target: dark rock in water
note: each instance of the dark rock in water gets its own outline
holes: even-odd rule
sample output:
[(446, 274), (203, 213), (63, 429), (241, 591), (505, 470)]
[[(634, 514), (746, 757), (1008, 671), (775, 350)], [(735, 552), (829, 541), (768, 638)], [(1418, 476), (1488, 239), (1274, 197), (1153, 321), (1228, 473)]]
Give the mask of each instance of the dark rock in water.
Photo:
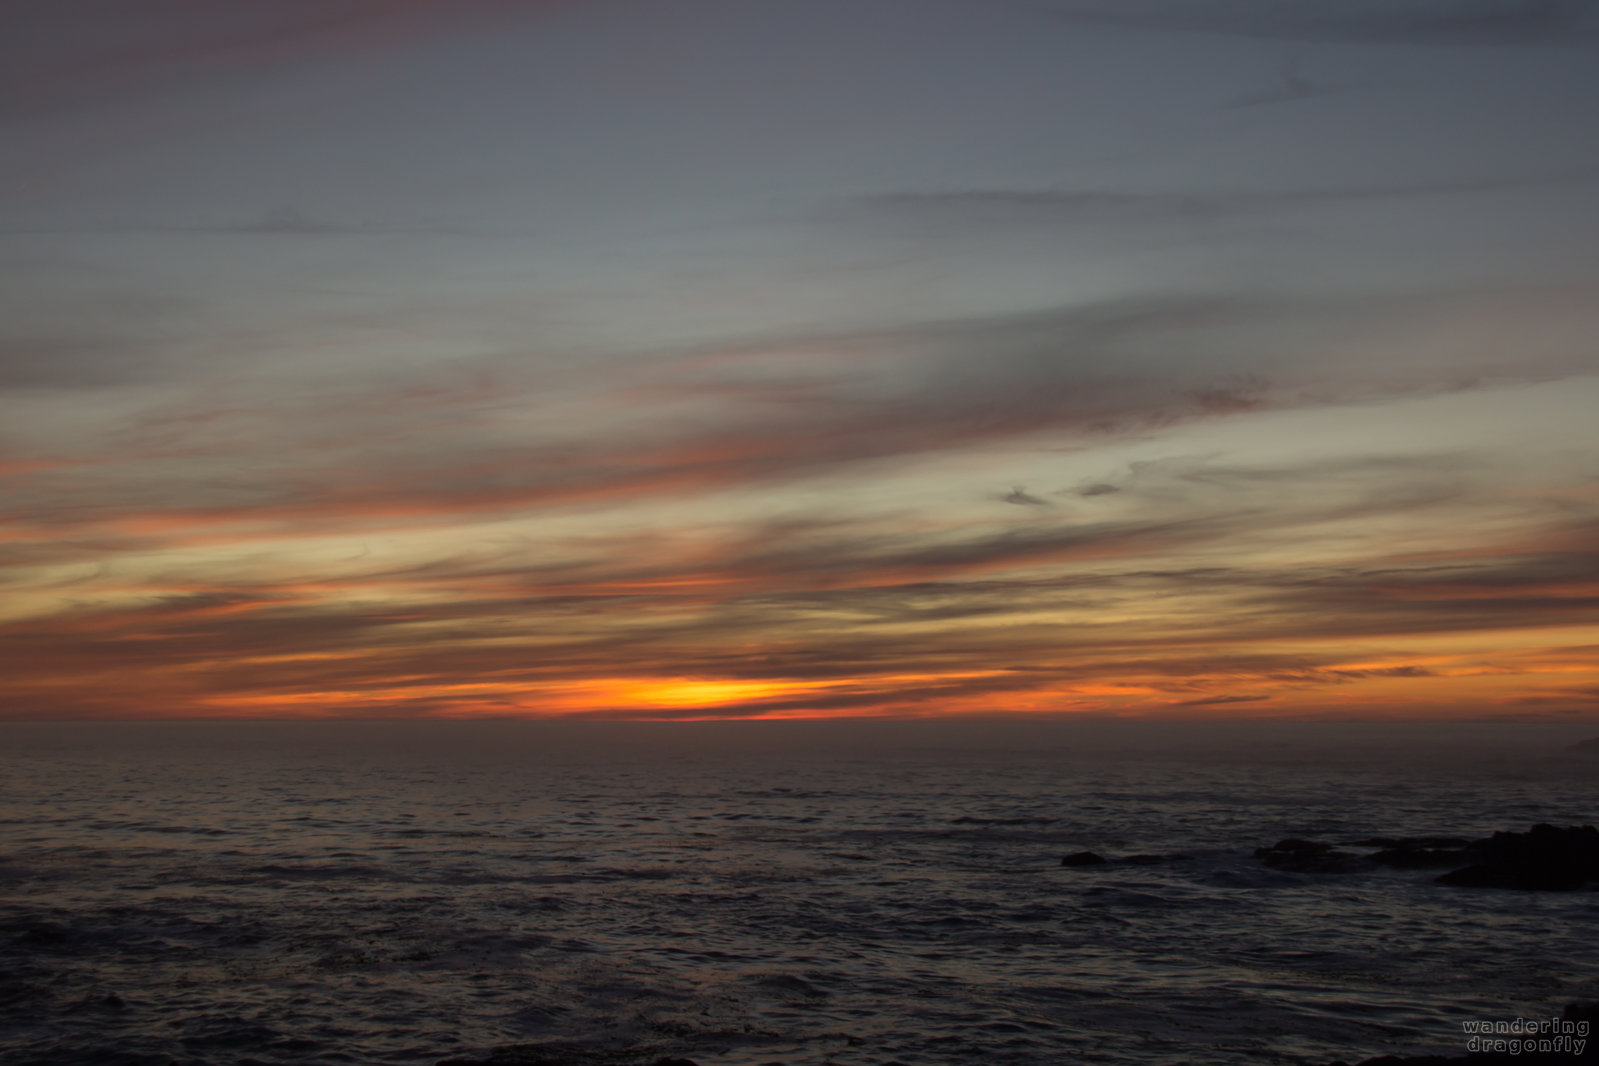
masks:
[(1105, 865), (1108, 861), (1103, 857), (1091, 851), (1083, 851), (1068, 855), (1062, 858), (1061, 863), (1062, 867), (1080, 867)]
[(1461, 850), (1427, 849), (1385, 849), (1370, 856), (1371, 860), (1379, 865), (1405, 869), (1446, 867), (1456, 865), (1465, 857)]
[(795, 997), (803, 999), (823, 999), (831, 995), (828, 991), (798, 976), (786, 974), (773, 974), (758, 978), (755, 983), (765, 991), (787, 997)]
[(1351, 872), (1369, 865), (1369, 860), (1353, 854), (1336, 850), (1332, 844), (1288, 837), (1269, 847), (1256, 848), (1255, 857), (1270, 867), (1290, 872), (1315, 873), (1336, 873)]
[(1599, 737), (1596, 737), (1577, 742), (1571, 745), (1568, 750), (1574, 753), (1593, 756), (1599, 756)]
[(1492, 837), (1474, 842), (1466, 851), (1466, 856), (1479, 861), (1435, 878), (1437, 883), (1456, 886), (1505, 888), (1544, 891), (1570, 891), (1599, 880), (1599, 830), (1591, 825), (1561, 828), (1540, 822), (1525, 833), (1497, 832)]
[(1422, 849), (1428, 850), (1459, 849), (1467, 847), (1471, 842), (1465, 838), (1436, 836), (1400, 837), (1373, 837), (1355, 841), (1344, 842), (1346, 846), (1376, 848), (1387, 850)]
[(533, 1045), (519, 1045), (497, 1049), (484, 1059), (453, 1059), (440, 1061), (436, 1066), (698, 1066), (694, 1061), (686, 1058), (665, 1056), (653, 1057), (649, 1054), (624, 1051), (602, 1051), (565, 1043), (550, 1043)]
[(1492, 837), (1473, 841), (1452, 837), (1430, 836), (1401, 838), (1375, 837), (1349, 842), (1350, 846), (1381, 849), (1364, 857), (1340, 850), (1328, 843), (1292, 838), (1255, 850), (1255, 857), (1274, 869), (1304, 873), (1343, 873), (1379, 866), (1407, 869), (1459, 867), (1434, 879), (1444, 885), (1556, 891), (1577, 889), (1599, 881), (1599, 831), (1592, 826), (1560, 828), (1541, 823), (1525, 833), (1497, 832)]
[(1348, 846), (1381, 849), (1370, 855), (1370, 860), (1379, 865), (1401, 868), (1423, 868), (1456, 865), (1471, 860), (1465, 851), (1470, 842), (1464, 838), (1436, 836), (1414, 837), (1372, 837), (1344, 843)]
[(63, 944), (74, 938), (74, 931), (68, 926), (61, 923), (48, 921), (32, 925), (14, 938), (14, 942), (20, 946), (33, 947), (51, 947)]
[(1401, 840), (1394, 846), (1385, 847), (1371, 856), (1372, 861), (1380, 865), (1401, 868), (1430, 868), (1457, 865), (1471, 858), (1466, 841), (1452, 838), (1416, 838), (1412, 840)]
[[(1480, 1050), (1469, 1050), (1461, 1056), (1400, 1056), (1386, 1055), (1361, 1061), (1357, 1066), (1569, 1066), (1573, 1064), (1599, 1062), (1599, 1047), (1594, 1040), (1599, 1034), (1599, 1003), (1567, 1005), (1561, 1016), (1562, 1027), (1571, 1027), (1569, 1034), (1550, 1031), (1535, 1033), (1480, 1035)], [(1509, 1049), (1511, 1040), (1518, 1041), (1515, 1052)], [(1340, 1060), (1327, 1066), (1349, 1066)], [(1544, 1040), (1550, 1042), (1548, 1049), (1538, 1046)]]

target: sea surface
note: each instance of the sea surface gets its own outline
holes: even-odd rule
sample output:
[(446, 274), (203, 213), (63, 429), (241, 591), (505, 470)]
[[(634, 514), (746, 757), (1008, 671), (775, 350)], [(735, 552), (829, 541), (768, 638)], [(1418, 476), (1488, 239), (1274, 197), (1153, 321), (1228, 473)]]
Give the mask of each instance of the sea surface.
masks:
[[(0, 724), (0, 1063), (10, 1064), (427, 1064), (555, 1040), (646, 1055), (684, 1054), (705, 1066), (1119, 1063), (1315, 1063), (1387, 1053), (1464, 1052), (1463, 1021), (1551, 1017), (1570, 999), (1599, 997), (1599, 892), (1535, 893), (1434, 886), (1430, 870), (1308, 876), (1265, 869), (1251, 852), (1282, 837), (1456, 834), (1599, 822), (1599, 763), (1567, 750), (1595, 726), (1031, 724), (174, 723)], [(1163, 857), (1149, 864), (1063, 869), (1061, 856), (1078, 850)]]

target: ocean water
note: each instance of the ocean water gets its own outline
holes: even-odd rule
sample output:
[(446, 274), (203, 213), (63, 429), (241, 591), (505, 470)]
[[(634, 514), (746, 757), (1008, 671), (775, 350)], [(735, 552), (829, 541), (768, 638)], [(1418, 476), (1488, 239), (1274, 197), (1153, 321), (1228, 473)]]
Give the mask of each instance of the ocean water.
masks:
[[(1028, 725), (371, 723), (3, 724), (0, 734), (0, 1062), (51, 1064), (430, 1063), (548, 1041), (693, 1058), (703, 1066), (1108, 1063), (1313, 1063), (1393, 1052), (1464, 1052), (1463, 1021), (1550, 1017), (1569, 999), (1599, 997), (1599, 894), (1452, 889), (1431, 884), (1432, 870), (1306, 876), (1265, 869), (1250, 852), (1283, 836), (1479, 835), (1533, 824), (1599, 822), (1599, 764), (1565, 749), (1595, 727)], [(1163, 856), (1149, 865), (1062, 868), (1064, 853)]]

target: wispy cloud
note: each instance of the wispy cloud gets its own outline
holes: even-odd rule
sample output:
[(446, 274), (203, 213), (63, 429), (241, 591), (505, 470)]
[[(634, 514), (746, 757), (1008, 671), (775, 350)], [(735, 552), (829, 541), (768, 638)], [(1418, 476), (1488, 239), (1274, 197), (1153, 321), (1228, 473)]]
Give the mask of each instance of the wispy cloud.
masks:
[[(1599, 555), (1591, 551), (1591, 524), (1570, 524), (1559, 507), (1548, 510), (1538, 550), (1489, 538), (1445, 558), (1374, 551), (1342, 565), (1235, 561), (1241, 545), (1293, 544), (1311, 531), (1361, 512), (1391, 522), (1432, 512), (1431, 462), (1408, 466), (1416, 493), (1393, 491), (1394, 461), (1201, 472), (1204, 464), (1146, 473), (1116, 498), (1164, 516), (1092, 522), (1071, 514), (1021, 528), (909, 533), (899, 521), (868, 531), (857, 519), (809, 519), (663, 537), (644, 533), (543, 546), (543, 562), (527, 562), (516, 544), (396, 568), (357, 554), (294, 582), (271, 570), (257, 582), (176, 588), (150, 577), (106, 601), (108, 575), (84, 576), (100, 600), (0, 625), (0, 655), (14, 705), (81, 713), (136, 712), (157, 700), (198, 713), (542, 713), (670, 718), (838, 713), (916, 713), (917, 708), (1153, 711), (1255, 705), (1288, 708), (1373, 693), (1389, 707), (1547, 669), (1581, 671), (1582, 652), (1522, 645), (1521, 633), (1580, 631), (1599, 605)], [(1439, 651), (1440, 634), (1508, 635), (1503, 651), (1480, 645)], [(1157, 480), (1181, 487), (1188, 516), (1177, 520)], [(1272, 505), (1246, 500), (1252, 483), (1268, 488)]]
[[(621, 383), (530, 371), (515, 357), (487, 356), (457, 363), (448, 374), (368, 373), (325, 391), (205, 385), (182, 402), (134, 412), (108, 437), (29, 458), (51, 461), (50, 472), (12, 480), (10, 522), (48, 539), (168, 538), (203, 543), (316, 535), (384, 523), (425, 526), (560, 507), (683, 498), (775, 486), (1026, 439), (1080, 446), (1245, 415), (1458, 391), (1462, 362), (1438, 367), (1377, 359), (1308, 371), (1270, 346), (1286, 330), (1314, 336), (1341, 304), (1234, 297), (1124, 300), (1048, 312), (918, 323), (872, 332), (754, 339), (749, 345), (652, 353)], [(160, 380), (177, 372), (160, 346), (114, 348), (107, 341), (66, 348), (74, 357), (45, 361), (19, 340), (6, 385), (92, 388)], [(1556, 376), (1574, 369), (1581, 353), (1558, 345), (1540, 362), (1526, 344), (1515, 363), (1483, 358), (1490, 382)], [(1090, 498), (1130, 486), (1103, 478), (1074, 488), (1036, 488), (1006, 498), (1035, 507), (1068, 490)], [(1274, 476), (1209, 466), (1163, 477), (1163, 492), (1197, 479), (1251, 481)], [(787, 351), (848, 354), (808, 356), (791, 375), (774, 356)], [(1446, 317), (1457, 301), (1418, 300), (1421, 313)], [(1558, 306), (1532, 300), (1529, 317)]]
[(198, 8), (181, 0), (84, 0), (67, 9), (46, 0), (16, 0), (8, 5), (7, 62), (9, 76), (6, 110), (29, 110), (103, 102), (129, 92), (168, 88), (192, 78), (213, 77), (290, 62), (325, 51), (341, 52), (397, 45), (420, 35), (498, 15), (521, 14), (559, 6), (559, 0), (514, 5), (501, 0), (472, 0), (444, 5), (422, 0), (295, 0), (264, 5), (227, 0)]
[(1008, 493), (1001, 497), (1003, 502), (1017, 505), (1033, 507), (1049, 507), (1049, 501), (1029, 493), (1021, 486), (1016, 486)]
[(1500, 176), (1420, 182), (1288, 188), (1272, 187), (1231, 189), (1019, 188), (969, 188), (892, 191), (866, 195), (840, 209), (843, 215), (919, 227), (958, 226), (966, 229), (1050, 225), (1066, 227), (1216, 222), (1295, 210), (1484, 195), (1599, 183), (1599, 172), (1584, 169), (1552, 174)]
[(1121, 0), (1114, 4), (1037, 0), (1027, 5), (1082, 25), (1113, 26), (1152, 31), (1213, 34), (1330, 44), (1468, 47), (1589, 45), (1599, 38), (1599, 24), (1591, 5), (1581, 0), (1455, 0), (1426, 3), (1411, 0), (1379, 5), (1331, 5), (1311, 0), (1247, 0), (1225, 4), (1208, 0)]

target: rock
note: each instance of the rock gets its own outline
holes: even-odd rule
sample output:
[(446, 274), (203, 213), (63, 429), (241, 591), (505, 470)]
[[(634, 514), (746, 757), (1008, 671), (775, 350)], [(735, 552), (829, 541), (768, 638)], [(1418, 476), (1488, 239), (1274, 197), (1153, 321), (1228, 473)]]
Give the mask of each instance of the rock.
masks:
[(1467, 847), (1471, 842), (1465, 838), (1437, 836), (1401, 837), (1373, 837), (1356, 841), (1342, 842), (1347, 846), (1386, 849), (1458, 849)]
[(1336, 873), (1351, 872), (1369, 865), (1369, 860), (1364, 857), (1336, 850), (1332, 844), (1288, 837), (1269, 847), (1257, 848), (1254, 855), (1268, 866), (1283, 871), (1306, 873)]
[(1380, 848), (1365, 857), (1338, 850), (1331, 844), (1291, 837), (1255, 851), (1255, 857), (1274, 869), (1304, 873), (1345, 873), (1378, 865), (1405, 869), (1450, 866), (1459, 867), (1434, 879), (1444, 885), (1554, 891), (1570, 891), (1599, 881), (1599, 831), (1590, 825), (1561, 828), (1541, 823), (1525, 833), (1497, 832), (1492, 837), (1473, 841), (1452, 837), (1430, 836), (1403, 838), (1375, 837), (1349, 842), (1350, 846)]
[(45, 921), (35, 924), (27, 928), (13, 939), (13, 943), (28, 948), (50, 948), (65, 945), (78, 938), (76, 931), (69, 926), (58, 922)]
[(1572, 891), (1599, 880), (1599, 830), (1591, 825), (1560, 828), (1541, 822), (1526, 833), (1498, 832), (1491, 837), (1474, 842), (1465, 851), (1466, 857), (1479, 861), (1434, 878), (1437, 883), (1461, 887), (1485, 887), (1543, 891)]
[(1354, 841), (1342, 842), (1349, 846), (1381, 849), (1368, 856), (1375, 864), (1400, 868), (1420, 868), (1456, 865), (1471, 859), (1464, 851), (1470, 843), (1466, 838), (1435, 836), (1414, 837), (1372, 837)]
[(1574, 743), (1567, 750), (1577, 754), (1592, 756), (1599, 756), (1599, 736)]
[(1379, 865), (1401, 868), (1424, 868), (1456, 865), (1470, 860), (1469, 842), (1460, 838), (1432, 837), (1400, 838), (1370, 856)]
[(1080, 867), (1105, 865), (1108, 861), (1103, 857), (1091, 851), (1083, 851), (1068, 855), (1062, 858), (1061, 863), (1062, 867)]

